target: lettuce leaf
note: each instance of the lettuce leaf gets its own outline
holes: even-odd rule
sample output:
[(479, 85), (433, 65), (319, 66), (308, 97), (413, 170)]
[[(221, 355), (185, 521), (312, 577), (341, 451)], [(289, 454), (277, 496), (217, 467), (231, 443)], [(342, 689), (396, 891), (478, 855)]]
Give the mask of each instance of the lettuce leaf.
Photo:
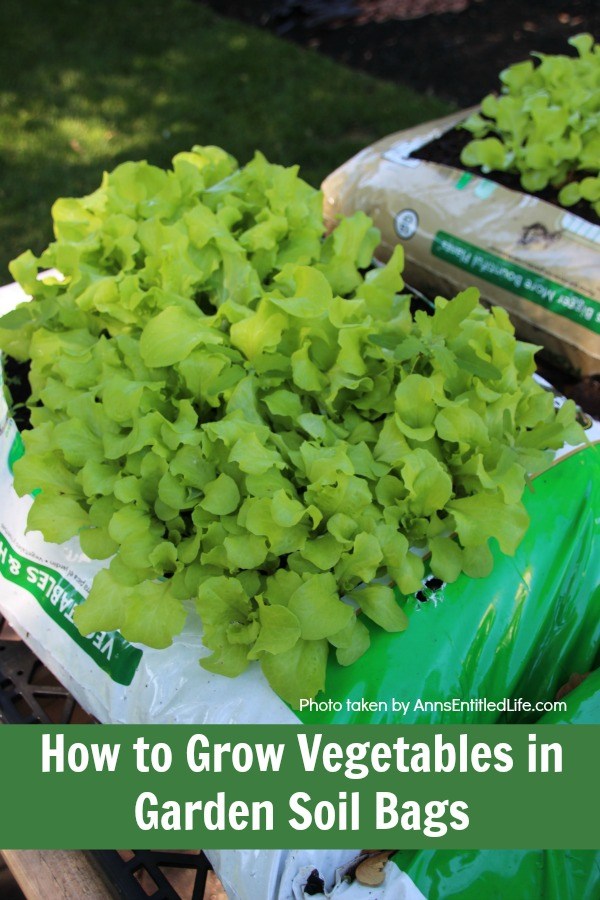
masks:
[[(402, 294), (402, 251), (397, 249), (386, 267), (367, 271), (379, 235), (363, 212), (344, 220), (325, 237), (320, 196), (291, 170), (270, 164), (259, 154), (242, 169), (219, 147), (197, 148), (177, 156), (168, 172), (144, 163), (126, 163), (104, 177), (101, 187), (87, 198), (58, 200), (53, 209), (56, 239), (38, 259), (27, 251), (11, 267), (33, 300), (0, 320), (0, 350), (30, 361), (32, 430), (24, 435), (26, 454), (14, 466), (16, 491), (35, 494), (27, 526), (58, 543), (77, 535), (88, 557), (111, 560), (74, 616), (81, 632), (120, 629), (129, 641), (167, 647), (186, 621), (186, 601), (193, 599), (203, 622), (204, 668), (232, 678), (257, 663), (274, 689), (292, 706), (324, 689), (329, 647), (346, 666), (368, 650), (369, 634), (362, 617), (389, 631), (404, 631), (408, 620), (389, 584), (409, 593), (421, 587), (423, 559), (408, 548), (431, 549), (431, 570), (448, 582), (464, 571), (475, 578), (490, 570), (489, 540), (513, 554), (528, 522), (520, 501), (527, 474), (544, 465), (552, 449), (581, 437), (570, 402), (558, 411), (532, 378), (534, 348), (516, 341), (506, 315), (480, 307), (475, 288), (450, 301), (437, 297), (433, 314), (411, 313), (409, 297)], [(57, 267), (65, 278), (35, 280), (38, 269)]]

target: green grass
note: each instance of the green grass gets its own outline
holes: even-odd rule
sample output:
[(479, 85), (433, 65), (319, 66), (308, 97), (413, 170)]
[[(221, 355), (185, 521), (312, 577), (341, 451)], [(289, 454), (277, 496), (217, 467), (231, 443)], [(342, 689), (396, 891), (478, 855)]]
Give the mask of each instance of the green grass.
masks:
[(98, 185), (102, 172), (127, 159), (143, 159), (165, 167), (176, 152), (198, 144), (219, 144), (245, 163), (257, 147), (272, 161), (285, 164), (300, 163), (303, 176), (314, 185), (351, 154), (385, 134), (448, 111), (448, 107), (438, 101), (352, 71), (263, 32), (218, 17), (192, 0), (93, 0), (1, 0), (0, 29), (3, 45), (0, 61), (0, 284), (10, 279), (5, 264), (27, 247), (39, 253), (51, 238), (50, 206), (58, 196), (87, 194)]

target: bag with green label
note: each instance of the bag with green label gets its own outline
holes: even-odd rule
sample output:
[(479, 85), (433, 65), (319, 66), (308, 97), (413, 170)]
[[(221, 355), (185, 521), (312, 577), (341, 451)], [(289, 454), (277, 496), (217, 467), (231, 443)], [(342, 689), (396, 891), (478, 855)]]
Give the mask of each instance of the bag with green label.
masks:
[[(553, 466), (532, 480), (523, 500), (532, 522), (513, 558), (493, 547), (494, 567), (488, 578), (472, 579), (463, 574), (451, 585), (427, 578), (421, 592), (401, 599), (410, 624), (403, 633), (389, 633), (372, 623), (370, 651), (348, 668), (330, 658), (325, 691), (294, 711), (273, 692), (255, 663), (235, 680), (200, 669), (202, 625), (191, 609), (186, 626), (169, 649), (157, 650), (127, 642), (118, 632), (81, 635), (73, 622), (73, 609), (85, 598), (95, 574), (107, 563), (89, 560), (82, 552), (76, 537), (60, 545), (45, 542), (39, 532), (25, 532), (31, 497), (17, 497), (12, 484), (12, 466), (22, 452), (21, 438), (4, 402), (0, 398), (0, 610), (40, 657), (89, 712), (104, 722), (158, 722), (373, 723), (518, 722), (537, 721), (544, 706), (573, 673), (583, 674), (593, 668), (600, 642), (600, 476), (599, 427), (593, 423), (586, 433), (589, 443), (558, 454)], [(24, 298), (17, 285), (1, 289), (3, 308)]]
[(467, 285), (477, 285), (485, 301), (506, 307), (520, 336), (543, 346), (553, 361), (582, 375), (600, 373), (600, 227), (569, 211), (530, 194), (506, 188), (488, 177), (470, 174), (456, 167), (420, 159), (420, 150), (461, 124), (468, 110), (388, 136), (363, 150), (327, 177), (322, 185), (326, 216), (332, 227), (339, 216), (362, 210), (370, 216), (383, 235), (376, 255), (384, 262), (399, 242), (405, 250), (407, 282), (428, 295), (452, 296)]
[[(514, 558), (507, 558), (496, 547), (493, 573), (485, 579), (461, 578), (448, 586), (429, 579), (416, 595), (402, 598), (410, 627), (402, 634), (389, 634), (372, 625), (370, 653), (348, 670), (330, 660), (326, 691), (305, 708), (294, 713), (270, 688), (256, 665), (233, 681), (199, 668), (202, 627), (193, 611), (183, 632), (166, 651), (132, 645), (117, 633), (96, 632), (83, 638), (73, 623), (73, 608), (84, 599), (101, 564), (85, 557), (76, 538), (60, 545), (46, 543), (38, 532), (25, 532), (31, 497), (17, 497), (12, 484), (12, 467), (23, 451), (19, 432), (0, 399), (0, 610), (84, 707), (102, 721), (127, 723), (308, 722), (461, 722), (538, 721), (541, 708), (575, 672), (584, 673), (594, 666), (599, 640), (600, 457), (596, 443), (600, 430), (594, 423), (587, 432), (590, 443), (559, 454), (553, 466), (533, 480), (524, 501), (532, 523)], [(481, 853), (447, 855), (420, 853), (389, 861), (377, 896), (408, 900), (452, 896), (435, 892), (456, 869), (451, 860), (471, 864), (454, 886), (485, 900), (508, 883), (514, 897), (558, 899), (564, 884), (587, 900), (595, 895), (594, 869), (586, 854), (524, 852), (517, 858), (508, 852)], [(209, 854), (232, 900), (251, 900), (258, 895), (279, 900), (295, 900), (303, 895), (306, 882), (316, 868), (329, 897), (370, 897), (372, 889), (336, 876), (346, 870), (355, 851), (214, 851)], [(594, 674), (574, 692), (567, 705), (574, 704), (573, 721), (597, 721), (597, 678)], [(1, 289), (5, 303), (23, 299), (17, 287)]]
[(590, 444), (563, 450), (551, 468), (531, 481), (563, 443), (585, 440), (574, 409), (533, 382), (535, 348), (516, 341), (505, 311), (482, 309), (474, 287), (426, 312), (403, 293), (401, 248), (385, 267), (368, 269), (380, 234), (360, 212), (325, 238), (320, 195), (289, 169), (271, 165), (259, 154), (242, 170), (223, 150), (208, 147), (175, 156), (171, 172), (137, 162), (120, 165), (89, 197), (58, 200), (53, 209), (56, 239), (38, 259), (28, 250), (10, 265), (19, 286), (1, 289), (0, 341), (14, 385), (23, 385), (32, 428), (20, 435), (5, 403), (0, 413), (0, 567), (3, 612), (90, 712), (107, 722), (529, 721), (573, 673), (589, 670), (598, 644), (598, 453)]

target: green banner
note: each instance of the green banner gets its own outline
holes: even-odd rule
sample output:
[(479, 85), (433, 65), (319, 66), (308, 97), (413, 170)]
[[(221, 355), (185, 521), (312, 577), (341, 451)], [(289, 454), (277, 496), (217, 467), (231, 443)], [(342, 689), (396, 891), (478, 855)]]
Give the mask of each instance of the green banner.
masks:
[(600, 335), (600, 303), (570, 288), (553, 281), (536, 272), (511, 262), (443, 231), (438, 231), (433, 240), (431, 250), (433, 255), (511, 293), (535, 303), (556, 314), (563, 316)]
[(7, 848), (100, 848), (143, 846), (148, 848), (211, 849), (343, 848), (356, 846), (417, 848), (555, 848), (594, 849), (600, 845), (595, 785), (600, 747), (600, 726), (469, 726), (406, 726), (295, 727), (294, 726), (71, 726), (67, 728), (18, 726), (0, 728), (0, 760), (3, 772), (15, 774), (3, 780), (3, 809), (11, 813), (0, 817), (0, 846)]

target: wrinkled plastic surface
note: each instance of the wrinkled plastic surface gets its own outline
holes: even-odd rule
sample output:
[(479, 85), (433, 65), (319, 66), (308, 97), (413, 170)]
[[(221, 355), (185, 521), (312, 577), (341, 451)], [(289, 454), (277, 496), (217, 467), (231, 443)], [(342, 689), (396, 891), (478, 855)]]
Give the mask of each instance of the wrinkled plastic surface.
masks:
[[(404, 871), (430, 900), (498, 900), (503, 897), (512, 900), (594, 900), (600, 897), (600, 851), (538, 850), (477, 850), (467, 851), (426, 850), (422, 851), (398, 851), (392, 861)], [(539, 719), (539, 724), (596, 724), (600, 722), (600, 669), (595, 671), (578, 687), (567, 696), (567, 711), (548, 713)]]
[[(336, 880), (335, 887), (330, 891), (326, 889), (324, 893), (315, 894), (311, 896), (325, 900), (384, 900), (427, 900), (405, 873), (400, 871), (394, 864), (387, 862), (384, 871), (384, 879), (381, 884), (375, 887), (363, 885), (356, 879), (350, 881), (343, 877), (346, 871), (343, 867), (336, 872)], [(306, 900), (307, 895), (304, 891), (308, 876), (312, 873), (309, 866), (297, 873), (293, 881), (293, 900)], [(287, 894), (278, 898), (278, 900), (287, 900)]]
[(325, 887), (328, 891), (333, 888), (337, 869), (343, 866), (347, 867), (358, 854), (358, 850), (339, 851), (313, 850), (290, 851), (285, 850), (211, 850), (206, 852), (227, 893), (229, 900), (294, 900), (294, 889), (293, 882), (300, 870), (316, 868), (324, 880)]
[(429, 900), (526, 900), (597, 900), (600, 895), (600, 851), (524, 850), (483, 850), (463, 851), (425, 850), (401, 852), (395, 855), (394, 862), (405, 871)]
[(539, 720), (539, 724), (572, 724), (576, 725), (583, 724), (600, 724), (600, 669), (597, 669), (587, 677), (585, 681), (564, 698), (568, 708), (565, 712), (555, 711), (547, 713)]
[[(299, 717), (306, 723), (338, 722), (477, 723), (537, 721), (540, 713), (523, 711), (419, 709), (419, 702), (479, 698), (495, 701), (522, 698), (532, 703), (551, 700), (573, 672), (583, 673), (592, 669), (600, 641), (600, 447), (593, 445), (565, 457), (533, 481), (524, 498), (532, 523), (514, 559), (494, 550), (494, 570), (488, 578), (475, 580), (464, 577), (433, 592), (425, 603), (412, 598), (405, 601), (410, 627), (402, 634), (389, 634), (372, 626), (370, 651), (348, 669), (333, 663), (328, 670), (327, 697), (344, 702), (341, 712), (303, 711)], [(375, 712), (347, 711), (346, 698), (359, 702), (361, 698), (384, 703), (388, 708)], [(392, 697), (410, 703), (407, 713), (392, 710)]]
[(386, 866), (384, 883), (376, 888), (371, 888), (343, 878), (348, 869), (353, 869), (360, 858), (360, 850), (319, 850), (211, 850), (206, 852), (228, 895), (229, 900), (304, 900), (308, 895), (303, 892), (309, 877), (314, 870), (323, 881), (324, 893), (313, 895), (322, 898), (356, 900), (426, 900), (408, 876), (390, 861)]

